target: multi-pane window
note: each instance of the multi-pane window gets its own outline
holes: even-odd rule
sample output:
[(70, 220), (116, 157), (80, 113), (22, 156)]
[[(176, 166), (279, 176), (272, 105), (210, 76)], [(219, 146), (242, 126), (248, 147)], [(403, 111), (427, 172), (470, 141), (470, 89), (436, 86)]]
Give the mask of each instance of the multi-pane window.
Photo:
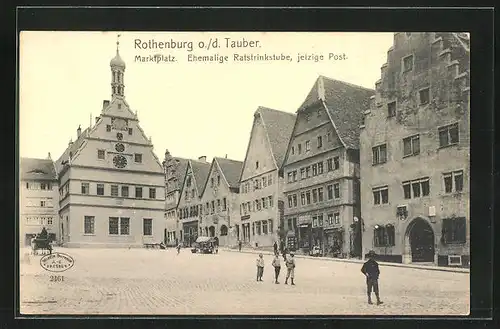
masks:
[(332, 159), (327, 159), (327, 170), (329, 171), (333, 171), (333, 163)]
[(267, 208), (267, 202), (268, 198), (267, 197), (263, 197), (265, 198), (262, 198), (262, 204), (263, 208)]
[(387, 204), (388, 202), (388, 186), (382, 186), (384, 187), (380, 187), (374, 188), (372, 189), (373, 195), (374, 204), (376, 205), (383, 204)]
[(451, 145), (456, 144), (459, 142), (459, 138), (458, 123), (438, 128), (439, 138), (439, 143), (440, 147), (450, 146)]
[(107, 132), (111, 132), (111, 125), (106, 125), (106, 130)]
[(312, 167), (312, 176), (317, 176), (318, 172), (317, 168), (317, 164), (313, 164)]
[(419, 91), (419, 95), (420, 105), (428, 104), (430, 101), (430, 93), (429, 88), (426, 88)]
[(324, 171), (323, 166), (323, 162), (320, 162), (316, 165), (318, 165), (318, 173), (319, 175), (323, 174)]
[(289, 208), (292, 208), (293, 206), (293, 200), (292, 195), (289, 195), (288, 198), (288, 204)]
[(396, 101), (394, 101), (387, 104), (388, 117), (394, 117), (396, 114)]
[(296, 207), (298, 206), (298, 198), (296, 194), (295, 193), (292, 197), (293, 201), (293, 206)]
[(119, 233), (119, 218), (117, 217), (110, 217), (109, 220), (109, 234), (112, 235), (118, 235)]
[(93, 216), (84, 216), (84, 234), (95, 234), (95, 217)]
[(300, 143), (296, 146), (298, 146), (298, 154), (300, 155), (302, 152), (302, 146)]
[(142, 196), (142, 187), (135, 187), (135, 197), (138, 198), (142, 198), (143, 194)]
[(386, 144), (381, 144), (383, 145), (376, 146), (372, 148), (372, 163), (373, 165), (385, 163), (387, 160), (387, 148)]
[(403, 139), (403, 157), (417, 155), (420, 153), (420, 142), (419, 135), (415, 135)]
[(394, 246), (395, 244), (395, 230), (393, 225), (389, 224), (386, 227), (382, 226), (376, 225), (374, 229), (374, 246), (377, 247), (381, 247)]
[(456, 172), (452, 172), (444, 173), (443, 176), (445, 189), (445, 193), (460, 192), (463, 190), (463, 186), (464, 182), (463, 177), (463, 171), (454, 171)]
[[(292, 172), (293, 180), (294, 182), (297, 181), (297, 170), (295, 170)], [(272, 176), (270, 174), (270, 180)]]
[(261, 222), (259, 221), (260, 222), (256, 222), (256, 233), (257, 235), (261, 235)]
[(222, 210), (225, 211), (227, 210), (227, 200), (225, 196), (223, 199), (223, 206)]
[(313, 189), (312, 192), (312, 202), (315, 203), (316, 203), (318, 199), (317, 194), (317, 189)]
[(328, 185), (327, 188), (328, 199), (330, 200), (333, 199), (333, 185)]
[(130, 233), (129, 227), (130, 225), (130, 219), (128, 218), (122, 218), (124, 217), (120, 218), (120, 235), (129, 235)]
[(318, 202), (323, 202), (323, 187), (319, 187), (318, 190)]
[(328, 224), (333, 225), (333, 219), (334, 221), (333, 217), (333, 214), (331, 213), (330, 212), (327, 216), (327, 218)]
[(305, 142), (305, 150), (306, 152), (310, 151), (311, 147), (310, 149), (310, 142), (309, 140)]
[(268, 222), (266, 221), (262, 221), (262, 234), (266, 235), (267, 233), (268, 235)]
[(424, 196), (429, 196), (430, 192), (430, 188), (429, 179), (427, 176), (426, 178), (422, 178), (417, 180), (403, 182), (403, 186), (404, 198), (407, 199), (414, 198), (418, 198)]
[(336, 184), (333, 184), (334, 193), (334, 197), (335, 199), (339, 199), (340, 197), (340, 187), (339, 183), (334, 183)]
[(98, 159), (105, 159), (105, 150), (99, 150), (98, 149), (97, 154)]
[(306, 201), (305, 192), (302, 192), (301, 195), (301, 205), (305, 205), (306, 203)]
[(307, 205), (310, 205), (311, 203), (311, 193), (310, 191), (306, 191), (306, 201)]
[(128, 128), (128, 134), (131, 135), (133, 134), (133, 128)]
[(306, 173), (305, 168), (302, 168), (300, 169), (301, 179), (305, 179), (306, 177)]
[(96, 187), (97, 185), (97, 189), (96, 194), (99, 195), (104, 195), (104, 184), (97, 184)]
[(323, 226), (323, 214), (319, 214), (321, 215), (318, 215), (318, 226), (321, 227)]
[(334, 170), (338, 170), (340, 166), (339, 163), (339, 156), (335, 156), (333, 159), (333, 164)]
[(121, 196), (124, 197), (129, 197), (129, 186), (121, 186)]
[(268, 203), (270, 208), (274, 207), (273, 206), (273, 196), (268, 196)]
[(306, 178), (307, 178), (311, 177), (310, 173), (311, 171), (310, 170), (310, 166), (309, 166), (305, 168), (306, 172)]
[(118, 195), (118, 185), (111, 185), (111, 196), (113, 196), (117, 197)]
[(144, 218), (143, 221), (143, 235), (147, 236), (151, 236), (152, 234), (152, 219), (150, 218)]
[(137, 163), (142, 163), (142, 154), (135, 153), (134, 156), (134, 161)]
[(446, 218), (442, 220), (442, 239), (445, 244), (461, 244), (466, 242), (466, 217), (459, 217), (457, 218)]
[(152, 199), (156, 199), (156, 188), (149, 188), (149, 198)]
[(288, 178), (288, 183), (294, 182), (293, 181), (293, 177), (292, 172), (288, 172), (287, 176)]
[(340, 213), (336, 212), (338, 213), (334, 213), (334, 224), (336, 225), (340, 224)]
[(323, 144), (322, 136), (318, 136), (317, 139), (317, 144), (318, 146), (316, 147), (320, 148), (324, 145)]
[(89, 183), (81, 183), (81, 193), (84, 194), (89, 194)]
[(403, 58), (403, 72), (407, 72), (413, 70), (413, 55), (410, 55)]

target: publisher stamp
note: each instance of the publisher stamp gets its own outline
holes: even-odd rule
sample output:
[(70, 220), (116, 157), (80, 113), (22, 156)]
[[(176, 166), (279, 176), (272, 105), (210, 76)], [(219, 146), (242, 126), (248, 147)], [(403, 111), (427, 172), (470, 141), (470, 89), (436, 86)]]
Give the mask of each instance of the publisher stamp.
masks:
[[(56, 252), (51, 254), (43, 256), (40, 260), (41, 267), (47, 271), (52, 272), (64, 272), (68, 270), (74, 266), (74, 259), (69, 254), (58, 252)], [(51, 281), (63, 281), (62, 277), (53, 279), (51, 275)]]

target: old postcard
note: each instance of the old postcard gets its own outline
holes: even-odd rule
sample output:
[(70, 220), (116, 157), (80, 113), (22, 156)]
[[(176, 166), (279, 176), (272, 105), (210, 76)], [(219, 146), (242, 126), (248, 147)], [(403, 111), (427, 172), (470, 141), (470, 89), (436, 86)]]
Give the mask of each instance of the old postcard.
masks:
[(470, 36), (464, 32), (325, 33), (243, 32), (25, 32), (20, 33), (19, 164), (19, 301), (21, 315), (396, 315), (468, 315), (470, 306), (469, 124)]

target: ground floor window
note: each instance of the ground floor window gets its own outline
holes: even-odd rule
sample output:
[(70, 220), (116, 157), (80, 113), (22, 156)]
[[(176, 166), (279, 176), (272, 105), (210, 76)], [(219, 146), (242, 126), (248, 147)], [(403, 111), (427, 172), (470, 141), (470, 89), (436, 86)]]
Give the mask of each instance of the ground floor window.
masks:
[(222, 225), (220, 231), (221, 236), (226, 236), (228, 233), (228, 229), (226, 225)]
[(123, 218), (113, 217), (109, 217), (109, 234), (112, 235), (129, 235), (130, 233), (129, 224), (130, 226), (130, 218), (126, 218), (122, 217)]
[(85, 216), (84, 219), (84, 234), (95, 234), (95, 217), (93, 216)]
[(375, 225), (374, 230), (374, 246), (377, 247), (381, 247), (394, 246), (395, 244), (395, 229), (393, 225), (389, 224), (385, 226)]
[(266, 221), (262, 221), (262, 234), (267, 235), (268, 233), (268, 222)]
[(151, 236), (152, 234), (152, 219), (150, 218), (144, 218), (143, 221), (143, 235), (147, 236)]

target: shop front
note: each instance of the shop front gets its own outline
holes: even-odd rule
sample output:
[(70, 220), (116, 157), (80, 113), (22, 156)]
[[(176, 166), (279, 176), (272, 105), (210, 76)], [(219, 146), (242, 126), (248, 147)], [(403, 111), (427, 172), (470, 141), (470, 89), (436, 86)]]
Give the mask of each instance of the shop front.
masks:
[(198, 225), (198, 221), (193, 221), (191, 222), (183, 223), (183, 242), (184, 246), (188, 247), (192, 247), (198, 237), (198, 229), (199, 231)]
[(298, 222), (297, 220), (299, 237), (298, 238), (298, 246), (300, 251), (308, 255), (310, 249), (312, 246), (312, 217), (309, 215), (303, 215), (298, 217)]
[(340, 258), (345, 256), (345, 253), (343, 249), (344, 239), (344, 230), (341, 226), (336, 228), (328, 228), (324, 230), (325, 251), (325, 255), (331, 257), (338, 257)]

